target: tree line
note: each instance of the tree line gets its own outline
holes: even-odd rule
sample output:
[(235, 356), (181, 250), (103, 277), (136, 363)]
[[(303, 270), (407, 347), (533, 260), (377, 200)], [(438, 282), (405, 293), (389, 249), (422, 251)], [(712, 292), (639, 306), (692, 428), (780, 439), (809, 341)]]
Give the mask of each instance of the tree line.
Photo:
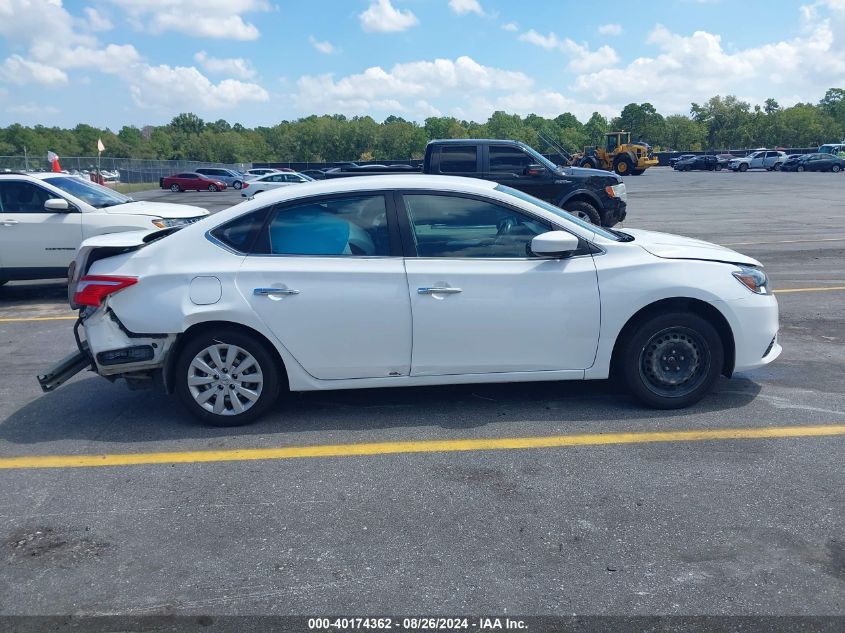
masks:
[(570, 152), (601, 143), (605, 131), (630, 130), (635, 139), (647, 141), (658, 150), (696, 151), (761, 147), (813, 147), (825, 142), (840, 141), (845, 135), (845, 89), (830, 88), (818, 103), (800, 103), (784, 109), (773, 98), (754, 106), (733, 96), (716, 96), (701, 104), (692, 102), (689, 115), (661, 115), (651, 103), (629, 104), (611, 121), (596, 112), (584, 124), (569, 112), (550, 119), (533, 114), (524, 117), (497, 111), (484, 124), (450, 117), (430, 117), (422, 124), (391, 115), (380, 123), (368, 116), (314, 115), (269, 126), (250, 128), (220, 120), (208, 123), (193, 113), (181, 113), (166, 125), (142, 127), (125, 126), (116, 132), (81, 123), (72, 129), (14, 124), (0, 130), (0, 155), (23, 155), (25, 149), (32, 156), (45, 156), (48, 150), (63, 156), (90, 156), (96, 154), (98, 138), (105, 144), (104, 157), (192, 160), (227, 163), (282, 161), (380, 160), (421, 158), (427, 140), (442, 138), (504, 138), (520, 140), (542, 150), (549, 150), (538, 136), (551, 137)]

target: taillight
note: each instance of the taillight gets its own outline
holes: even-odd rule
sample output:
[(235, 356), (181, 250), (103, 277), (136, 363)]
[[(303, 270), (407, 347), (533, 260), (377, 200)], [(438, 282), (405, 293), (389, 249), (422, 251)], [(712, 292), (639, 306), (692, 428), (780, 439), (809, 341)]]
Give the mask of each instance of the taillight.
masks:
[(242, 188), (245, 189), (249, 187), (250, 186), (248, 182), (244, 182), (242, 185)]
[(81, 278), (77, 284), (73, 300), (74, 304), (84, 306), (99, 307), (104, 299), (108, 296), (117, 292), (138, 282), (138, 278), (132, 277), (97, 275), (89, 275)]

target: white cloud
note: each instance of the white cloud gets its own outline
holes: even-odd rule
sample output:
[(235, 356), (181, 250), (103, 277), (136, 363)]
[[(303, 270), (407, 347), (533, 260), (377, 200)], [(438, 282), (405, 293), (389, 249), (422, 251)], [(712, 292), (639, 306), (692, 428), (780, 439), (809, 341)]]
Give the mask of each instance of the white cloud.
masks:
[(14, 114), (26, 116), (39, 116), (58, 113), (59, 109), (54, 106), (37, 104), (35, 103), (24, 103), (26, 104), (12, 105), (5, 108), (7, 112)]
[(111, 21), (97, 9), (90, 7), (85, 7), (83, 11), (87, 19), (87, 24), (89, 29), (96, 32), (108, 31), (112, 29), (113, 25)]
[(268, 11), (272, 8), (268, 0), (107, 0), (125, 10), (138, 26), (153, 33), (161, 33), (167, 31), (180, 32), (191, 36), (218, 39), (247, 40), (256, 40), (260, 35), (258, 28), (243, 18), (241, 14)]
[(401, 32), (419, 24), (417, 17), (409, 10), (399, 10), (393, 7), (390, 0), (373, 0), (368, 8), (359, 15), (359, 21), (364, 31), (371, 32)]
[(517, 24), (513, 22), (509, 22), (502, 25), (501, 28), (506, 31), (513, 32), (515, 32), (519, 30), (519, 28)]
[(486, 14), (477, 0), (449, 0), (449, 7), (454, 14), (461, 15), (465, 15), (469, 13), (474, 13), (481, 16)]
[(520, 35), (518, 39), (549, 50), (558, 50), (568, 55), (570, 59), (568, 68), (575, 72), (588, 72), (615, 65), (619, 62), (619, 56), (611, 46), (603, 45), (594, 51), (590, 50), (587, 44), (580, 44), (568, 38), (560, 39), (552, 32), (547, 35), (543, 35), (532, 29)]
[(198, 52), (194, 55), (194, 59), (202, 68), (211, 73), (218, 74), (225, 74), (244, 79), (253, 79), (256, 75), (256, 71), (251, 65), (249, 61), (242, 58), (217, 58), (209, 56), (204, 50)]
[(230, 109), (245, 102), (265, 102), (269, 100), (268, 92), (257, 84), (231, 79), (226, 79), (214, 84), (194, 67), (173, 67), (166, 65), (152, 66), (144, 65), (131, 78), (130, 90), (134, 101), (139, 107), (160, 109), (172, 112), (188, 109), (215, 110)]
[(23, 58), (19, 55), (12, 55), (0, 65), (0, 77), (5, 81), (19, 85), (33, 83), (49, 86), (68, 84), (68, 75), (60, 69)]
[(603, 69), (578, 76), (573, 84), (574, 91), (620, 107), (626, 103), (648, 101), (664, 112), (688, 112), (690, 102), (700, 102), (714, 95), (738, 94), (753, 102), (761, 102), (768, 97), (787, 99), (796, 94), (804, 95), (803, 100), (815, 100), (829, 87), (845, 84), (845, 0), (823, 0), (801, 8), (800, 37), (727, 52), (719, 35), (703, 31), (685, 35), (674, 33), (659, 24), (648, 34), (647, 43), (658, 49), (656, 55), (636, 58), (624, 67)]
[[(474, 99), (481, 104), (496, 94), (530, 92), (533, 86), (533, 80), (521, 72), (485, 66), (465, 56), (454, 59), (439, 59), (398, 64), (387, 70), (377, 66), (366, 69), (362, 73), (349, 75), (336, 79), (333, 75), (303, 76), (298, 81), (294, 102), (302, 113), (331, 113), (340, 112), (349, 114), (400, 113), (420, 118), (439, 115), (442, 111), (458, 112), (459, 108), (448, 108), (449, 104)], [(443, 106), (433, 100), (443, 101)]]
[(317, 40), (314, 36), (309, 36), (309, 43), (317, 50), (322, 53), (327, 54), (331, 54), (336, 51), (335, 47), (328, 41), (321, 41)]
[(616, 23), (609, 23), (598, 26), (598, 32), (603, 35), (617, 36), (621, 34), (623, 30), (621, 25)]

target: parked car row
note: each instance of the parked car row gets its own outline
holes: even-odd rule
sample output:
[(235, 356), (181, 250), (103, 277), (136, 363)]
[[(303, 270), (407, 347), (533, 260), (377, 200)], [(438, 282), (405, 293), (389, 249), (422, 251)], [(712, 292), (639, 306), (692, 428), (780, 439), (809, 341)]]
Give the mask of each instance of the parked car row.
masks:
[(788, 155), (784, 152), (777, 150), (760, 150), (743, 157), (735, 157), (729, 154), (711, 155), (685, 155), (669, 160), (673, 168), (678, 171), (688, 171), (699, 170), (718, 171), (724, 168), (728, 168), (735, 172), (744, 172), (750, 169), (764, 169), (768, 171), (827, 171), (836, 173), (845, 169), (845, 159), (833, 152), (823, 152), (808, 154), (798, 154)]

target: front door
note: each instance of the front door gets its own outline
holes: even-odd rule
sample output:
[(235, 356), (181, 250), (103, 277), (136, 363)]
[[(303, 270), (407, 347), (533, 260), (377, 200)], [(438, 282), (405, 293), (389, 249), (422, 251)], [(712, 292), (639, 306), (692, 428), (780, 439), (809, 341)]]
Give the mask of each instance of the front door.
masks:
[(278, 206), (256, 242), (255, 253), (245, 258), (237, 278), (237, 286), (259, 317), (310, 375), (320, 379), (340, 379), (407, 376), (410, 370), (411, 348), (411, 312), (404, 266), (398, 243), (398, 231), (392, 237), (387, 215), (392, 212), (392, 200), (379, 193), (371, 194), (358, 192)]
[(57, 275), (65, 273), (82, 240), (82, 214), (74, 209), (64, 212), (52, 212), (44, 209), (44, 203), (56, 195), (37, 185), (26, 181), (5, 180), (0, 183), (0, 242), (3, 252), (3, 264), (4, 268), (54, 269)]
[(543, 259), (532, 256), (528, 249), (532, 237), (554, 228), (549, 223), (492, 201), (446, 193), (436, 195), (408, 193), (401, 197), (409, 220), (407, 227), (417, 256), (405, 259), (413, 316), (413, 350), (411, 372), (414, 376), (584, 369), (593, 365), (599, 336), (600, 306), (595, 264), (589, 254), (562, 259)]
[(487, 171), (484, 178), (522, 191), (543, 200), (552, 201), (555, 196), (560, 194), (560, 187), (555, 185), (555, 180), (563, 178), (553, 173), (543, 166), (539, 173), (529, 173), (527, 168), (531, 165), (537, 165), (537, 160), (519, 148), (512, 146), (490, 144), (488, 148)]

